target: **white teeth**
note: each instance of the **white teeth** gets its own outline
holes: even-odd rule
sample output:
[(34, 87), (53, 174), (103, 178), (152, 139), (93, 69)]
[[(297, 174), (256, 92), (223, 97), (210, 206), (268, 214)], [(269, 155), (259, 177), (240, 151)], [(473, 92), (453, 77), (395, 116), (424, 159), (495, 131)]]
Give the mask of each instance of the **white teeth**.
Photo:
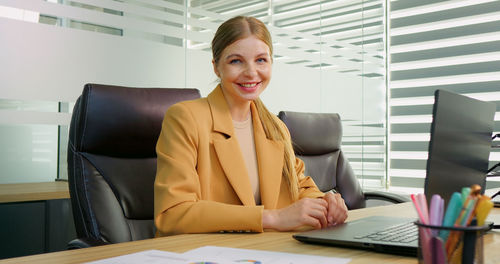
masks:
[(257, 85), (258, 84), (254, 83), (252, 84), (241, 84), (241, 86), (249, 88), (247, 87), (253, 87)]

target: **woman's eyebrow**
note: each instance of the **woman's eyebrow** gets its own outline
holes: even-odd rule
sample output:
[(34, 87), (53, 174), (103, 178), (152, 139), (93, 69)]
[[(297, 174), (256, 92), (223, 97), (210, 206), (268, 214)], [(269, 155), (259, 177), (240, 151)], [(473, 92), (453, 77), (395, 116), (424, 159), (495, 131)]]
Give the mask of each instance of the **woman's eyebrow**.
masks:
[[(243, 56), (237, 53), (232, 53), (234, 54), (228, 54), (230, 55), (226, 56), (226, 59), (228, 59), (232, 57), (243, 57)], [(262, 52), (264, 53), (260, 53), (255, 56), (255, 57), (268, 56), (269, 56), (269, 53), (267, 52)]]
[(226, 59), (228, 59), (232, 57), (243, 57), (239, 54), (228, 54), (230, 55), (226, 56)]

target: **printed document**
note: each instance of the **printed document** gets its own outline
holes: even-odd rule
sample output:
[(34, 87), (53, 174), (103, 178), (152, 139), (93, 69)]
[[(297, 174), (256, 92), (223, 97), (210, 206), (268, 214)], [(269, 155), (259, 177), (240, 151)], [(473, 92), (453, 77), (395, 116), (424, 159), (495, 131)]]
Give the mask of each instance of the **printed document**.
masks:
[(181, 254), (158, 250), (149, 250), (100, 260), (91, 262), (88, 264), (128, 264), (137, 263), (154, 264), (158, 263), (181, 264), (328, 264), (344, 264), (349, 263), (350, 259), (301, 254), (296, 254), (270, 251), (242, 249), (223, 247), (209, 246), (205, 246)]

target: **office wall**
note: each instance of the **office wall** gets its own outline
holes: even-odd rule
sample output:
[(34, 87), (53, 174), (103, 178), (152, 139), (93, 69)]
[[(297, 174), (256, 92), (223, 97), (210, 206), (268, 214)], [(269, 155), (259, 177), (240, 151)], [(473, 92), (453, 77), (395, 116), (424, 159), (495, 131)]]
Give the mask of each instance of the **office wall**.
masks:
[[(211, 66), (210, 41), (217, 27), (223, 20), (238, 14), (255, 16), (267, 23), (273, 36), (275, 51), (272, 81), (262, 97), (269, 109), (276, 114), (281, 110), (312, 112), (339, 112), (344, 120), (344, 142), (351, 142), (345, 149), (352, 160), (353, 167), (362, 178), (366, 171), (380, 185), (384, 179), (385, 95), (384, 44), (377, 32), (383, 33), (383, 6), (380, 1), (345, 1), (323, 4), (319, 1), (306, 1), (302, 3), (291, 1), (254, 1), (250, 4), (215, 1), (156, 1), (126, 2), (82, 0), (78, 1), (4, 1), (0, 3), (0, 141), (0, 183), (51, 181), (57, 177), (65, 178), (65, 153), (67, 132), (72, 106), (86, 82), (141, 87), (196, 87), (204, 97), (216, 86), (216, 77)], [(363, 37), (364, 16), (375, 26), (364, 28), (373, 37)], [(364, 140), (376, 141), (378, 145), (365, 145)], [(369, 161), (363, 161), (363, 157), (371, 157)]]

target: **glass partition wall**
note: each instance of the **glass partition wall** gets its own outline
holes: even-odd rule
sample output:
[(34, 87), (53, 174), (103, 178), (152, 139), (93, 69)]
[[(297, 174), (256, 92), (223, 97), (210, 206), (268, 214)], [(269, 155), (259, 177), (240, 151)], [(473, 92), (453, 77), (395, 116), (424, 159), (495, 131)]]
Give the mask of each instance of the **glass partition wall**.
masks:
[(0, 4), (0, 62), (1, 68), (0, 89), (0, 183), (52, 181), (56, 178), (66, 179), (66, 161), (67, 135), (72, 107), (86, 82), (141, 87), (195, 87), (205, 96), (215, 87), (217, 81), (211, 62), (210, 42), (215, 31), (222, 21), (237, 15), (254, 16), (266, 23), (271, 31), (275, 50), (272, 81), (262, 96), (263, 101), (274, 114), (282, 110), (306, 112), (325, 112), (340, 113), (343, 125), (343, 149), (364, 188), (386, 188), (386, 80), (385, 1), (375, 0), (300, 1), (296, 0), (267, 1), (221, 0), (145, 0), (103, 1), (85, 0), (69, 1), (65, 0), (41, 1), (9, 1)]

